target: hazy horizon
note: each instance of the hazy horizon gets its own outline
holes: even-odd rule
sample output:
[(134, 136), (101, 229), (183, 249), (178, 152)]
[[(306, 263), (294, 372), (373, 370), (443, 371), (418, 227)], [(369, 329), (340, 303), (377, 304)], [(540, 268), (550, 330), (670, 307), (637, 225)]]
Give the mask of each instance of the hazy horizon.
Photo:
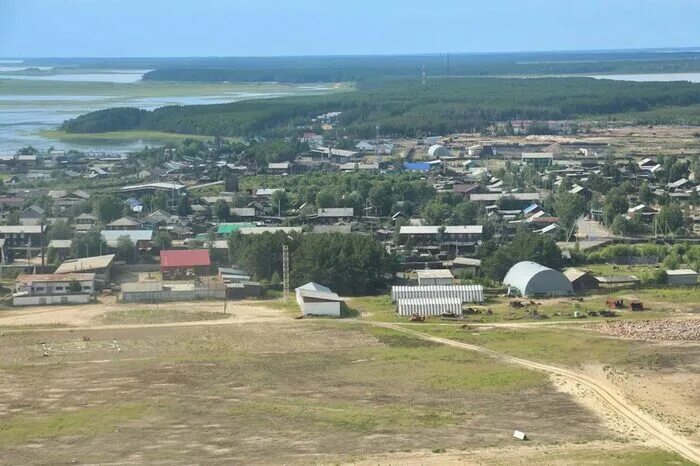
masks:
[(540, 0), (525, 3), (514, 0), (471, 1), (437, 0), (430, 3), (400, 0), (339, 2), (316, 0), (281, 1), (207, 0), (154, 0), (146, 2), (130, 0), (0, 0), (0, 57), (17, 58), (101, 57), (110, 58), (143, 57), (156, 58), (213, 57), (340, 56), (509, 53), (659, 49), (685, 49), (700, 46), (700, 2), (693, 0), (596, 0), (574, 3)]

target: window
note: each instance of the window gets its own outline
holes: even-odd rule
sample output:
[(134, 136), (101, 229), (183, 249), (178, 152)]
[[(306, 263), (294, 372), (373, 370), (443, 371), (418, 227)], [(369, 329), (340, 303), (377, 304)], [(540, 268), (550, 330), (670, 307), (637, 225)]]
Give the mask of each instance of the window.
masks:
[(64, 287), (62, 286), (56, 286), (55, 289), (57, 291), (63, 291), (64, 289)]

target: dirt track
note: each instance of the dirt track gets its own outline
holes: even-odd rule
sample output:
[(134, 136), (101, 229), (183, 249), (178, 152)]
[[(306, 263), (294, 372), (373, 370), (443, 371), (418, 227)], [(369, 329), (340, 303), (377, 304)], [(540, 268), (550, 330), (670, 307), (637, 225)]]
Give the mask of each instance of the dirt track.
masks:
[(606, 382), (571, 370), (527, 360), (484, 348), (479, 346), (433, 336), (425, 333), (406, 328), (396, 324), (375, 322), (370, 324), (409, 334), (424, 340), (486, 354), (500, 360), (533, 369), (558, 375), (573, 381), (586, 387), (596, 394), (602, 402), (614, 411), (641, 429), (665, 447), (676, 452), (685, 458), (700, 465), (700, 452), (685, 439), (676, 435), (663, 424), (628, 404), (626, 400), (608, 387)]

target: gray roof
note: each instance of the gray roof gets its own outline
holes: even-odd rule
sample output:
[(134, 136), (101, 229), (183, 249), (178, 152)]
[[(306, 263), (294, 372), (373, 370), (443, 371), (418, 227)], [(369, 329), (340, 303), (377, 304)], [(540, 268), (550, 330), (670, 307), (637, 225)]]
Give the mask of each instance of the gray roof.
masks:
[(132, 242), (136, 243), (139, 241), (150, 241), (153, 236), (153, 230), (102, 230), (101, 235), (110, 247), (115, 247), (119, 238), (124, 236), (129, 237)]
[(62, 263), (55, 271), (56, 274), (63, 273), (69, 273), (90, 270), (97, 270), (106, 268), (111, 265), (114, 260), (115, 256), (113, 253), (108, 255), (96, 256), (85, 258), (69, 260)]
[(429, 269), (425, 270), (416, 270), (417, 277), (420, 279), (453, 279), (453, 275), (451, 271), (447, 269)]
[(504, 278), (503, 283), (518, 290), (524, 296), (539, 294), (560, 296), (573, 294), (573, 289), (570, 281), (560, 272), (531, 261), (522, 261), (512, 266)]
[[(400, 231), (400, 235), (437, 235), (441, 226), (434, 225), (432, 226), (419, 226), (407, 225), (405, 226), (401, 226)], [(483, 234), (483, 225), (460, 225), (458, 226), (445, 226), (445, 234)]]

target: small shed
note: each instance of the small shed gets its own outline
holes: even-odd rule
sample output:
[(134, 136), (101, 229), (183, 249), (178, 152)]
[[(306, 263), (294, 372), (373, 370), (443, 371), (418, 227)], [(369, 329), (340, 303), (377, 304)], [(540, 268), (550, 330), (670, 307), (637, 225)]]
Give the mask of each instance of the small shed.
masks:
[(340, 317), (341, 313), (341, 303), (343, 300), (337, 294), (333, 292), (327, 287), (313, 282), (310, 282), (295, 289), (297, 301), (304, 316), (323, 316)]
[(697, 283), (698, 273), (691, 269), (680, 269), (676, 270), (667, 270), (666, 272), (668, 285), (696, 285)]
[(434, 270), (429, 269), (425, 270), (417, 270), (416, 272), (419, 286), (434, 285), (453, 285), (454, 279), (452, 272), (447, 269), (436, 269)]
[(566, 268), (563, 273), (571, 283), (575, 293), (584, 293), (591, 290), (596, 290), (599, 288), (599, 284), (596, 278), (589, 272), (574, 268)]

